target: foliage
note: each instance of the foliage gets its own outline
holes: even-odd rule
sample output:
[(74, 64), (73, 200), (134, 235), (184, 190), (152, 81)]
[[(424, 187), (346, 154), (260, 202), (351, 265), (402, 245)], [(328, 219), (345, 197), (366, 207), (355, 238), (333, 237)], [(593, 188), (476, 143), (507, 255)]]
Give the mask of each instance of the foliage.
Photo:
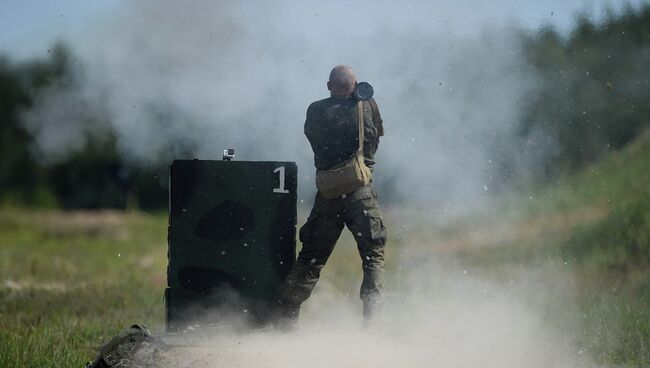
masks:
[(52, 48), (48, 59), (13, 65), (7, 58), (0, 58), (0, 203), (5, 205), (21, 206), (79, 208), (132, 208), (155, 209), (164, 208), (166, 204), (166, 189), (159, 178), (166, 177), (166, 167), (162, 165), (154, 167), (141, 167), (128, 163), (118, 154), (115, 139), (110, 133), (102, 137), (92, 136), (82, 150), (59, 162), (45, 161), (33, 152), (34, 139), (20, 121), (20, 114), (31, 106), (37, 92), (66, 77), (72, 66), (72, 53), (64, 46), (59, 44)]
[(39, 198), (38, 193), (44, 184), (46, 174), (43, 167), (37, 164), (30, 151), (31, 137), (20, 123), (19, 118), (19, 113), (31, 104), (30, 92), (47, 85), (53, 79), (60, 77), (65, 71), (67, 60), (67, 50), (62, 46), (58, 46), (53, 49), (51, 59), (47, 62), (32, 62), (19, 65), (12, 65), (5, 57), (0, 57), (0, 200), (7, 201), (7, 193), (11, 193), (14, 200), (28, 204), (36, 202)]
[(644, 201), (618, 206), (605, 218), (595, 224), (580, 227), (575, 232), (565, 247), (566, 256), (578, 262), (588, 264), (592, 267), (599, 267), (624, 271), (628, 268), (646, 268), (650, 263), (650, 197), (645, 197)]
[(529, 97), (525, 117), (522, 122), (521, 130), (524, 135), (538, 132), (537, 143), (552, 142), (555, 152), (546, 165), (546, 175), (581, 167), (612, 149), (619, 149), (632, 140), (646, 127), (650, 125), (650, 103), (650, 70), (647, 66), (650, 59), (650, 5), (645, 5), (639, 11), (629, 8), (620, 16), (611, 15), (599, 25), (585, 16), (580, 16), (572, 33), (565, 39), (553, 28), (544, 28), (538, 33), (526, 36), (526, 55), (540, 77), (542, 85)]

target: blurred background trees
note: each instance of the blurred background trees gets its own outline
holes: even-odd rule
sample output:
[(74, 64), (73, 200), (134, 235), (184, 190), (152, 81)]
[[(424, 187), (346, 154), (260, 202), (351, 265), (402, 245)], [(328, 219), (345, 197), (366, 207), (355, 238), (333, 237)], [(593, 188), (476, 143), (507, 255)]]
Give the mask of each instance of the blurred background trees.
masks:
[(543, 84), (528, 101), (525, 116), (521, 122), (522, 134), (535, 129), (557, 143), (554, 154), (545, 164), (546, 172), (552, 176), (567, 170), (574, 170), (599, 157), (610, 149), (618, 149), (628, 143), (650, 124), (650, 6), (645, 6), (639, 12), (629, 8), (620, 16), (611, 15), (602, 23), (596, 24), (585, 16), (578, 17), (576, 28), (566, 40), (552, 28), (545, 28), (538, 33), (525, 36), (526, 54), (530, 62), (542, 77)]
[[(34, 150), (34, 139), (20, 120), (20, 113), (30, 107), (37, 92), (64, 78), (71, 65), (71, 52), (65, 45), (59, 44), (49, 50), (49, 58), (14, 64), (6, 57), (0, 57), (0, 203), (7, 205), (93, 209), (102, 208), (136, 208), (148, 210), (160, 209), (166, 207), (165, 164), (144, 168), (128, 163), (118, 154), (115, 139), (109, 134), (100, 138), (92, 137), (81, 151), (72, 155), (63, 161), (51, 162), (38, 156)], [(164, 180), (160, 180), (159, 172), (163, 173)]]
[[(623, 147), (650, 125), (650, 5), (637, 9), (629, 8), (621, 14), (611, 15), (601, 22), (595, 22), (585, 16), (579, 18), (573, 32), (565, 36), (550, 26), (535, 32), (522, 32), (525, 56), (541, 77), (542, 83), (531, 96), (525, 96), (526, 106), (520, 122), (520, 135), (527, 138), (533, 130), (538, 140), (531, 145), (553, 142), (551, 152), (536, 175), (537, 179), (550, 180), (580, 168), (609, 151)], [(9, 57), (0, 55), (0, 203), (6, 205), (72, 208), (135, 208), (147, 210), (164, 209), (167, 203), (167, 162), (145, 167), (128, 162), (118, 154), (115, 138), (111, 136), (89, 139), (84, 149), (62, 161), (53, 163), (36, 158), (33, 138), (20, 121), (21, 111), (29, 109), (37, 92), (61, 80), (72, 66), (71, 59), (72, 51), (60, 43), (51, 49), (47, 58), (18, 63), (12, 62)]]

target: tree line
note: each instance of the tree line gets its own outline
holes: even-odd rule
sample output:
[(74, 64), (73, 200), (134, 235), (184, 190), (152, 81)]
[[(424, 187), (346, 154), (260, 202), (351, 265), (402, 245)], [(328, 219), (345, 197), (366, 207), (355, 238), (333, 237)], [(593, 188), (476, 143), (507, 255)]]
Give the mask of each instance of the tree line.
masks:
[[(525, 98), (524, 112), (519, 123), (519, 134), (525, 138), (535, 132), (539, 141), (553, 142), (553, 148), (536, 175), (536, 180), (549, 180), (576, 170), (598, 158), (608, 151), (619, 149), (632, 140), (650, 125), (650, 4), (637, 9), (628, 8), (619, 14), (611, 14), (598, 23), (586, 16), (579, 17), (573, 30), (567, 36), (550, 26), (534, 32), (521, 32), (525, 56), (540, 78), (542, 85)], [(19, 63), (11, 61), (9, 57), (0, 55), (0, 204), (41, 207), (82, 208), (136, 208), (153, 211), (167, 206), (166, 182), (167, 178), (167, 162), (144, 167), (130, 163), (119, 155), (114, 137), (90, 138), (84, 149), (59, 162), (53, 163), (43, 162), (33, 154), (34, 138), (21, 122), (21, 113), (33, 105), (36, 93), (64, 77), (72, 67), (70, 50), (60, 43), (51, 49), (48, 57)]]

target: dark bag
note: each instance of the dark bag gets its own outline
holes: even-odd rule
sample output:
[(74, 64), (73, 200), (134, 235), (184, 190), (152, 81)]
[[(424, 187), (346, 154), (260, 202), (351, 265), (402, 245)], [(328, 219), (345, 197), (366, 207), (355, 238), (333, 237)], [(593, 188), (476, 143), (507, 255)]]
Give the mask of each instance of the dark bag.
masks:
[(134, 354), (145, 345), (150, 344), (159, 347), (164, 347), (163, 343), (154, 338), (146, 328), (140, 325), (134, 324), (101, 346), (98, 357), (94, 361), (87, 363), (86, 368), (99, 368), (122, 367), (127, 367), (132, 366), (128, 363), (133, 359)]

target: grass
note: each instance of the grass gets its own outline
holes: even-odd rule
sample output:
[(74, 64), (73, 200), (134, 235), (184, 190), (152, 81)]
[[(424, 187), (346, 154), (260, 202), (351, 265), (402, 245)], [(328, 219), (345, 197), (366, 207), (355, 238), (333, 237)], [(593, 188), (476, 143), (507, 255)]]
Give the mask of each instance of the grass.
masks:
[(0, 211), (0, 335), (0, 367), (82, 367), (95, 353), (97, 346), (133, 322), (138, 322), (152, 326), (160, 325), (163, 320), (162, 294), (165, 284), (166, 250), (164, 217), (105, 212), (99, 213), (83, 213), (37, 212), (14, 210)]
[[(498, 219), (486, 218), (477, 226), (485, 230), (504, 222), (510, 228), (509, 237), (482, 244), (470, 244), (458, 252), (468, 266), (478, 268), (491, 277), (512, 277), (512, 269), (518, 269), (524, 273), (533, 267), (555, 267), (562, 264), (576, 282), (574, 299), (578, 306), (576, 314), (559, 319), (559, 323), (576, 323), (579, 332), (575, 341), (577, 345), (592, 355), (598, 363), (635, 367), (650, 367), (650, 131), (620, 152), (615, 152), (575, 176), (564, 178), (556, 183), (536, 190), (531, 193), (496, 204), (497, 212), (505, 215)], [(550, 313), (561, 314), (551, 306)], [(447, 237), (454, 238), (457, 234), (451, 233)]]
[[(545, 275), (568, 274), (573, 281), (571, 302), (577, 308), (566, 311), (564, 302), (546, 304), (548, 300), (531, 300), (547, 309), (549, 323), (577, 330), (574, 343), (600, 363), (634, 367), (650, 367), (650, 174), (650, 139), (647, 134), (620, 152), (615, 152), (577, 175), (488, 206), (488, 211), (436, 225), (417, 213), (411, 219), (396, 209), (387, 209), (391, 249), (388, 257), (396, 257), (410, 244), (420, 244), (409, 251), (460, 258), (465, 267), (493, 279), (506, 280), (542, 269)], [(126, 212), (79, 212), (41, 211), (0, 208), (0, 367), (81, 367), (94, 356), (96, 347), (135, 321), (160, 332), (164, 320), (163, 295), (166, 267), (166, 216)], [(338, 294), (356, 295), (359, 278), (359, 260), (350, 236), (346, 234), (337, 247), (324, 275)]]

